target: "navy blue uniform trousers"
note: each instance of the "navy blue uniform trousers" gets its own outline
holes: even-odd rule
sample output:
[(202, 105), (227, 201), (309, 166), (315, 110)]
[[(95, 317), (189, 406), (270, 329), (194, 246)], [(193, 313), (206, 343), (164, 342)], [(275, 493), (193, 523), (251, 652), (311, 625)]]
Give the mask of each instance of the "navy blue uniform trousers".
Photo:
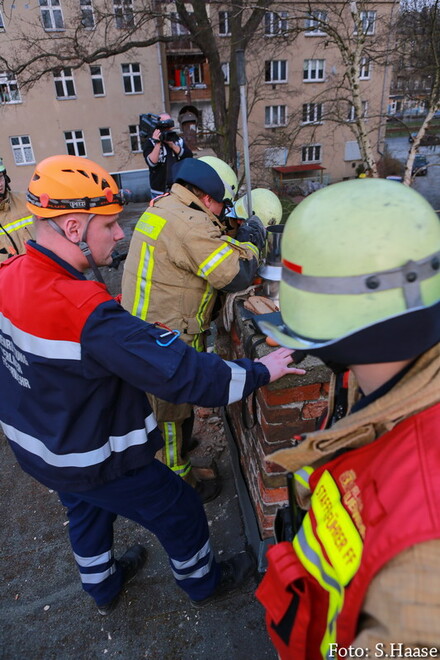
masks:
[(202, 600), (213, 592), (220, 578), (221, 570), (214, 557), (209, 538), (208, 524), (201, 500), (193, 488), (163, 464), (155, 459), (150, 464), (105, 484), (84, 492), (70, 493), (60, 492), (59, 496), (68, 513), (70, 541), (80, 573), (83, 589), (93, 597), (98, 605), (107, 604), (122, 589), (123, 577), (121, 568), (113, 554), (113, 524), (118, 515), (137, 522), (156, 536), (167, 553), (176, 583), (194, 600)]

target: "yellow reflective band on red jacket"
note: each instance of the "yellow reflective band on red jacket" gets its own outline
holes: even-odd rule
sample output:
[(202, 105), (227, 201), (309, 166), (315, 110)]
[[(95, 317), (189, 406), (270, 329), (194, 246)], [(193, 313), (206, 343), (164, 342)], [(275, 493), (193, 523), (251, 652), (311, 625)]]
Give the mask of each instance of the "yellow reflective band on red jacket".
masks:
[(226, 242), (222, 242), (220, 246), (205, 259), (199, 266), (198, 270), (197, 275), (206, 279), (211, 272), (216, 268), (229, 256), (233, 254), (233, 250)]
[[(300, 561), (306, 569), (328, 593), (329, 599), (328, 603), (327, 624), (320, 647), (322, 658), (326, 659), (330, 657), (329, 653), (330, 645), (336, 643), (336, 620), (343, 607), (345, 588), (358, 570), (361, 562), (363, 547), (361, 536), (341, 501), (341, 494), (329, 471), (324, 471), (315, 488), (311, 498), (311, 510), (305, 517), (301, 528), (293, 541), (293, 547)], [(328, 560), (323, 551), (323, 546), (327, 555)]]

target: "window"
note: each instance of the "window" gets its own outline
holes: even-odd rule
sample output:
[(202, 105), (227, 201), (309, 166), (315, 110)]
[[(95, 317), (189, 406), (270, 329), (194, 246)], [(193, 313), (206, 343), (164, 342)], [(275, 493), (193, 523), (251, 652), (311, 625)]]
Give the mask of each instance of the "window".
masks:
[(321, 59), (304, 59), (303, 81), (313, 82), (316, 81), (324, 81), (325, 60)]
[(265, 82), (274, 83), (287, 82), (287, 60), (274, 60), (270, 61), (265, 61)]
[(264, 19), (264, 36), (278, 36), (286, 33), (288, 28), (288, 20), (287, 22), (288, 14), (286, 11), (281, 11), (277, 12), (266, 12)]
[(10, 73), (0, 72), (0, 104), (10, 104), (21, 103), (22, 100), (20, 94), (17, 82), (13, 74)]
[(136, 63), (130, 63), (128, 64), (121, 64), (122, 71), (124, 91), (127, 94), (143, 93), (142, 80), (140, 70), (140, 64)]
[(39, 0), (40, 9), (43, 26), (46, 31), (64, 30), (64, 23), (63, 16), (59, 0)]
[[(351, 103), (349, 103), (347, 117), (347, 121), (355, 121), (356, 117), (355, 106)], [(366, 118), (367, 117), (368, 105), (368, 101), (362, 101), (362, 112), (361, 116), (362, 118)]]
[(105, 94), (104, 81), (102, 71), (102, 67), (94, 65), (90, 67), (90, 71), (92, 83), (93, 92), (94, 96), (104, 96)]
[(222, 70), (223, 72), (225, 85), (228, 85), (230, 81), (230, 63), (228, 62), (224, 63), (222, 63)]
[(310, 13), (310, 15), (306, 18), (305, 25), (307, 31), (305, 34), (310, 36), (319, 35), (325, 34), (325, 25), (327, 21), (327, 12), (318, 10)]
[(99, 128), (100, 135), (102, 152), (103, 156), (113, 155), (113, 146), (110, 128)]
[(129, 125), (129, 130), (131, 150), (132, 153), (137, 153), (142, 152), (140, 133), (139, 125)]
[(189, 31), (180, 21), (179, 15), (175, 12), (170, 12), (171, 24), (171, 35), (177, 38), (184, 36), (189, 35)]
[(56, 95), (57, 99), (62, 99), (75, 98), (76, 95), (73, 77), (72, 70), (71, 68), (67, 68), (63, 69), (58, 69), (53, 72), (56, 91)]
[(86, 156), (85, 142), (82, 130), (75, 130), (73, 131), (65, 131), (64, 134), (68, 155), (82, 156)]
[(230, 36), (231, 32), (230, 27), (230, 18), (231, 12), (227, 11), (218, 11), (219, 19), (219, 36)]
[[(359, 14), (359, 20), (362, 32), (362, 34), (367, 35), (373, 35), (375, 32), (376, 17), (377, 13), (376, 11), (361, 11)], [(357, 25), (355, 25), (354, 33), (356, 34), (358, 33), (357, 29)]]
[(286, 109), (286, 105), (277, 105), (273, 106), (265, 106), (265, 126), (269, 127), (274, 126), (281, 126), (286, 125), (286, 115), (287, 117)]
[(321, 162), (321, 145), (317, 144), (307, 145), (302, 147), (302, 163)]
[(371, 71), (371, 60), (366, 56), (365, 56), (361, 58), (360, 62), (360, 66), (359, 79), (363, 80), (370, 79)]
[(26, 135), (18, 136), (10, 137), (10, 141), (15, 163), (17, 165), (24, 165), (31, 164), (35, 163), (35, 160), (32, 148), (30, 136)]
[(0, 8), (0, 32), (5, 31), (5, 26), (2, 13)]
[(322, 121), (323, 113), (323, 107), (322, 103), (307, 103), (302, 105), (302, 123), (316, 123)]
[(113, 4), (116, 26), (118, 28), (128, 28), (134, 26), (133, 0), (114, 0)]
[(89, 29), (95, 29), (95, 21), (92, 0), (80, 0), (81, 20), (81, 24), (84, 28)]

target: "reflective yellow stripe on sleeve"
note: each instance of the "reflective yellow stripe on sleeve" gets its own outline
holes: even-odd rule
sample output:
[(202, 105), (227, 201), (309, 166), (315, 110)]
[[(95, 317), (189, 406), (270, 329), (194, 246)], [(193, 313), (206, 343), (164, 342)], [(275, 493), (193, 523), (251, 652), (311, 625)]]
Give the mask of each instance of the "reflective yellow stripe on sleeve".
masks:
[(135, 294), (131, 313), (136, 316), (144, 320), (147, 316), (152, 283), (152, 276), (154, 265), (154, 247), (144, 242), (141, 247), (141, 252), (136, 275)]
[(210, 273), (222, 263), (227, 257), (233, 253), (233, 249), (229, 247), (227, 243), (223, 242), (220, 246), (205, 259), (199, 266), (198, 270), (197, 275), (206, 279)]
[(257, 246), (252, 243), (248, 241), (244, 242), (237, 241), (237, 240), (227, 236), (223, 238), (225, 239), (224, 240), (233, 245), (235, 245), (249, 249), (254, 253), (257, 258), (259, 257), (259, 250)]
[[(361, 536), (342, 503), (339, 489), (329, 472), (325, 471), (318, 482), (311, 499), (312, 510), (316, 520), (316, 537), (313, 531), (310, 513), (306, 515), (301, 528), (293, 541), (293, 546), (298, 557), (305, 568), (329, 594), (329, 605), (327, 615), (327, 627), (321, 643), (321, 654), (324, 659), (330, 658), (329, 652), (330, 644), (336, 643), (336, 620), (343, 607), (346, 586), (355, 575), (360, 565), (363, 547)], [(325, 558), (318, 537), (325, 549), (330, 562)]]
[(6, 232), (10, 234), (11, 233), (24, 227), (31, 225), (33, 220), (33, 215), (19, 219), (15, 220), (5, 225), (3, 225), (3, 229), (0, 229), (0, 235)]
[(294, 478), (297, 483), (301, 485), (308, 490), (310, 490), (309, 481), (311, 475), (314, 471), (312, 467), (308, 466), (304, 466), (304, 467), (294, 473)]
[(177, 430), (175, 422), (164, 422), (163, 426), (165, 449), (165, 455), (166, 465), (177, 474), (183, 477), (189, 473), (191, 469), (191, 463), (189, 462), (180, 465), (177, 441)]
[(137, 231), (155, 240), (156, 240), (167, 222), (167, 220), (159, 216), (148, 211), (145, 211), (139, 219), (135, 227), (135, 231)]

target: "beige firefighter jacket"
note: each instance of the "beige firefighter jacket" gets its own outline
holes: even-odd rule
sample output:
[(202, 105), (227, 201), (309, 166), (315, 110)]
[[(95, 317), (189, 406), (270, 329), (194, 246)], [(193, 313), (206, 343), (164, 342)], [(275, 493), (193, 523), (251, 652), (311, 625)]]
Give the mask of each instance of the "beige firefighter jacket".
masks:
[(32, 215), (26, 206), (26, 199), (25, 194), (9, 192), (4, 200), (0, 201), (0, 263), (5, 260), (10, 256), (17, 254), (21, 254), (25, 252), (25, 244), (29, 239), (33, 239), (35, 234)]
[[(385, 653), (394, 653), (394, 657), (403, 657), (403, 647), (416, 648), (440, 649), (440, 635), (438, 623), (440, 616), (440, 538), (428, 542), (417, 544), (399, 554), (384, 566), (370, 584), (362, 609), (357, 636), (352, 646), (369, 650), (369, 657), (386, 657)], [(279, 450), (267, 458), (294, 472), (305, 465), (319, 466), (330, 459), (336, 452), (344, 448), (357, 448), (374, 441), (380, 442), (380, 436), (408, 417), (440, 402), (440, 343), (418, 358), (411, 368), (390, 391), (364, 408), (341, 419), (329, 429), (308, 434), (297, 448)], [(357, 397), (355, 378), (350, 378), (349, 398), (353, 403)], [(301, 505), (308, 509), (308, 498), (305, 490), (298, 493)], [(395, 485), (399, 488), (412, 488), (410, 482)], [(438, 435), (432, 439), (440, 447), (440, 428)], [(429, 657), (414, 655), (410, 657)]]
[(124, 268), (122, 283), (122, 305), (133, 314), (149, 322), (161, 322), (169, 327), (180, 331), (182, 339), (199, 350), (203, 349), (203, 332), (208, 329), (217, 292), (231, 282), (239, 272), (241, 259), (248, 260), (258, 258), (258, 249), (251, 243), (241, 243), (225, 235), (223, 225), (202, 203), (194, 194), (179, 184), (174, 184), (169, 194), (155, 199), (136, 224)]

